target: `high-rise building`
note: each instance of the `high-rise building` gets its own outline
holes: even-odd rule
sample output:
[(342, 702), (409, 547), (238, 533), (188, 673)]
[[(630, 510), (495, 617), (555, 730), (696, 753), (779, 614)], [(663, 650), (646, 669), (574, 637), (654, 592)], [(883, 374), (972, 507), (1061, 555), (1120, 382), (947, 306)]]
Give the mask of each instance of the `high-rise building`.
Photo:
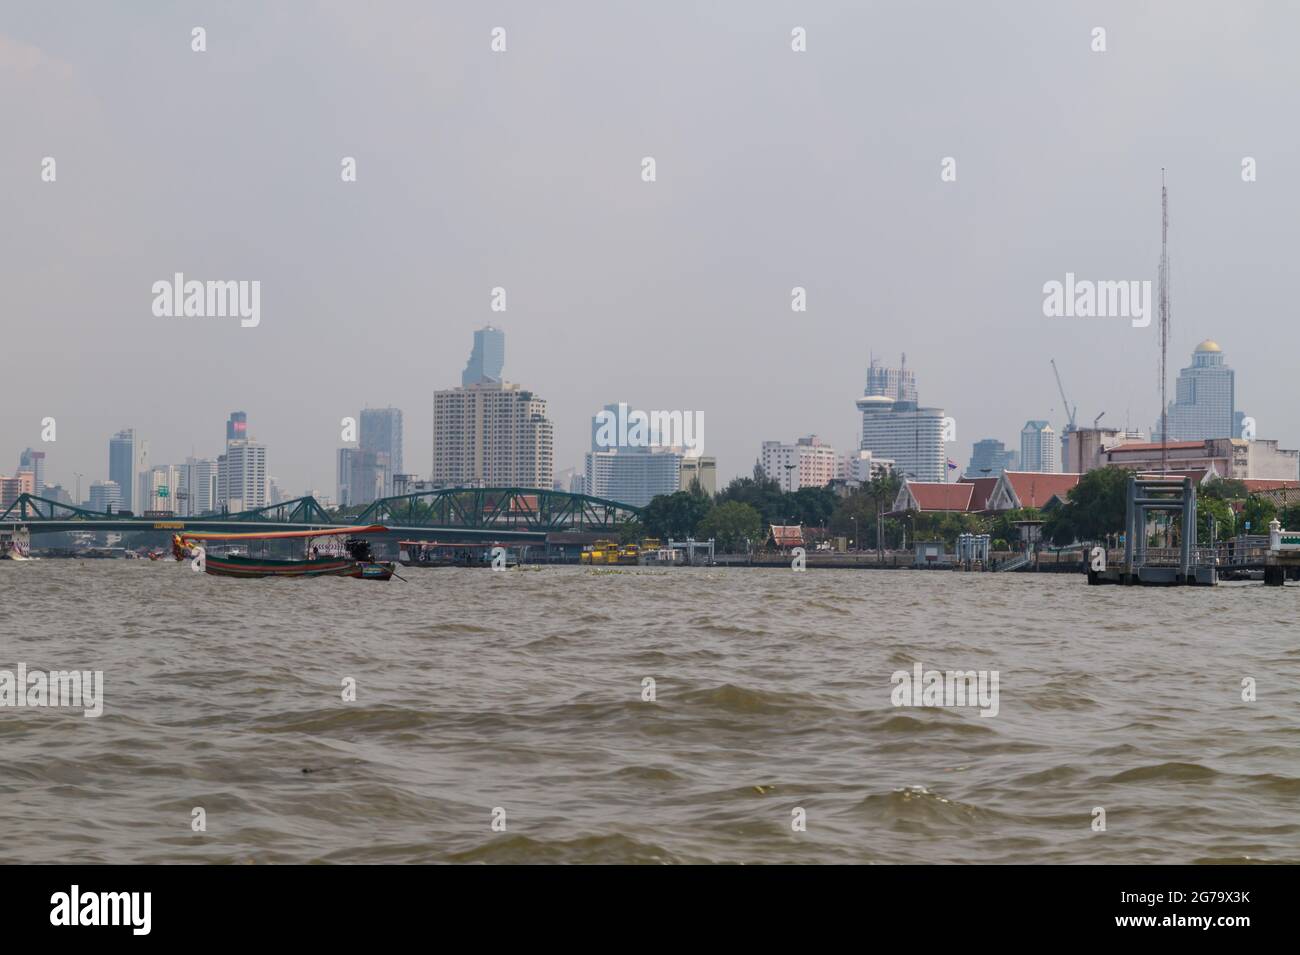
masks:
[(136, 510), (141, 511), (152, 507), (151, 494), (151, 487), (148, 473), (150, 469), (150, 449), (148, 441), (140, 439), (135, 444), (136, 456), (135, 472), (137, 479), (136, 489), (131, 497)]
[[(136, 435), (134, 429), (125, 429), (118, 432), (109, 440), (109, 480), (118, 486), (117, 509), (130, 510), (132, 506), (132, 495), (136, 486), (137, 460)], [(98, 511), (103, 508), (91, 508)]]
[(427, 482), (421, 480), (416, 474), (408, 473), (394, 473), (392, 477), (393, 489), (393, 495), (400, 496), (419, 493), (424, 490), (428, 490)]
[(43, 496), (45, 485), (45, 466), (46, 452), (27, 448), (20, 455), (18, 471), (31, 471), (33, 478), (33, 485), (34, 489), (31, 493), (36, 496)]
[(893, 472), (896, 462), (886, 458), (876, 457), (871, 451), (859, 449), (849, 454), (840, 456), (837, 465), (837, 480), (850, 484), (859, 485)]
[(185, 467), (173, 465), (161, 465), (152, 467), (142, 475), (142, 492), (139, 503), (141, 513), (166, 512), (179, 513), (179, 499)]
[(72, 505), (79, 502), (73, 502), (71, 494), (58, 484), (45, 485), (43, 496), (48, 500), (67, 505)]
[(252, 440), (248, 429), (246, 411), (233, 411), (226, 422), (226, 451), (217, 458), (216, 477), (217, 490), (216, 509), (233, 513), (260, 508), (269, 505), (266, 463), (267, 446)]
[(181, 492), (176, 513), (186, 516), (195, 516), (217, 510), (218, 494), (218, 465), (216, 461), (192, 456), (187, 458), (181, 474)]
[(711, 497), (717, 494), (717, 465), (716, 458), (711, 456), (686, 456), (681, 459), (680, 470), (680, 490), (690, 491), (694, 483), (698, 482), (701, 490)]
[[(608, 404), (591, 420), (591, 451), (585, 455), (582, 485), (586, 494), (638, 507), (646, 506), (655, 496), (675, 494), (681, 487), (681, 472), (684, 456), (681, 448), (657, 444), (663, 436), (646, 433), (644, 444), (629, 436), (627, 423), (635, 412), (630, 415), (626, 403)], [(573, 487), (571, 478), (566, 484)]]
[(243, 411), (236, 411), (231, 413), (226, 424), (226, 445), (229, 446), (234, 441), (248, 439), (247, 424), (247, 414)]
[(899, 401), (917, 403), (919, 399), (915, 372), (906, 368), (906, 358), (904, 354), (899, 368), (885, 367), (879, 359), (872, 358), (868, 367), (866, 388), (864, 394), (868, 396), (883, 396)]
[(324, 510), (330, 510), (337, 506), (336, 502), (322, 490), (316, 489), (307, 489), (298, 497), (312, 497)]
[(1019, 460), (1019, 467), (1022, 471), (1040, 473), (1060, 473), (1060, 448), (1057, 434), (1046, 420), (1029, 420), (1022, 429)]
[(360, 453), (358, 448), (352, 447), (338, 448), (336, 463), (336, 499), (339, 507), (347, 507), (351, 505), (353, 463), (356, 456)]
[[(601, 412), (591, 418), (591, 438), (590, 451), (606, 451), (619, 446), (617, 422), (620, 411), (619, 403), (605, 405)], [(613, 442), (607, 445), (600, 437), (602, 429), (602, 416), (606, 413), (613, 414), (614, 428), (607, 428), (606, 433), (613, 431)], [(627, 414), (626, 407), (622, 413)]]
[(1017, 451), (1007, 449), (1002, 441), (990, 438), (975, 442), (965, 475), (971, 478), (996, 477), (1006, 470), (1016, 470), (1018, 466)]
[(231, 513), (256, 509), (267, 505), (266, 446), (249, 440), (239, 439), (228, 442), (227, 451), (218, 458), (218, 503), (220, 508)]
[(861, 450), (871, 451), (874, 458), (894, 461), (893, 469), (899, 476), (922, 482), (943, 482), (947, 478), (944, 410), (940, 408), (920, 407), (913, 401), (900, 401), (886, 395), (863, 395), (855, 404), (863, 416)]
[(501, 383), (504, 368), (505, 338), (503, 331), (490, 325), (475, 331), (473, 348), (462, 376), (462, 387), (485, 383)]
[[(384, 478), (378, 497), (394, 495), (393, 474), (403, 472), (403, 417), (400, 409), (389, 407), (381, 409), (363, 409), (360, 414), (359, 446), (361, 451), (383, 456)], [(379, 462), (377, 458), (372, 465), (377, 467)]]
[(546, 416), (546, 401), (518, 385), (503, 382), (465, 386), (437, 391), (434, 395), (432, 480), (442, 486), (467, 485), (550, 489), (553, 477), (553, 426)]
[(1066, 431), (1062, 436), (1062, 471), (1069, 473), (1085, 473), (1105, 465), (1105, 451), (1124, 443), (1123, 432), (1117, 428), (1087, 427)]
[(779, 441), (763, 441), (760, 451), (760, 464), (768, 478), (776, 480), (783, 491), (796, 491), (803, 487), (823, 487), (836, 478), (838, 461), (835, 449), (814, 434), (799, 439), (793, 444), (785, 444)]
[(0, 476), (0, 508), (6, 508), (15, 503), (20, 496), (25, 493), (30, 494), (33, 480), (31, 472), (23, 472), (13, 477)]
[(553, 490), (562, 492), (567, 490), (571, 484), (573, 479), (578, 473), (578, 469), (571, 467), (556, 471), (554, 477), (552, 485)]
[[(1235, 406), (1235, 374), (1225, 363), (1221, 348), (1216, 342), (1207, 339), (1201, 342), (1194, 351), (1191, 365), (1182, 369), (1176, 383), (1175, 400), (1167, 407), (1168, 441), (1197, 441), (1216, 438), (1241, 438)], [(1153, 429), (1153, 441), (1160, 442), (1160, 422), (1158, 419)]]
[(353, 447), (344, 447), (338, 451), (337, 484), (337, 497), (339, 506), (349, 507), (368, 504), (387, 494), (386, 488), (392, 488), (392, 471), (387, 454)]
[(88, 505), (90, 510), (100, 512), (107, 512), (111, 509), (115, 512), (125, 509), (123, 505), (121, 490), (116, 481), (110, 480), (108, 481), (97, 481), (90, 484)]
[(585, 456), (584, 493), (635, 507), (643, 507), (656, 496), (673, 494), (680, 489), (680, 470), (683, 456), (670, 450), (622, 447), (606, 450), (593, 450)]
[(391, 494), (393, 469), (387, 452), (367, 451), (362, 449), (357, 460), (358, 469), (354, 473), (355, 486), (364, 489), (364, 498), (353, 503), (371, 503), (377, 499)]

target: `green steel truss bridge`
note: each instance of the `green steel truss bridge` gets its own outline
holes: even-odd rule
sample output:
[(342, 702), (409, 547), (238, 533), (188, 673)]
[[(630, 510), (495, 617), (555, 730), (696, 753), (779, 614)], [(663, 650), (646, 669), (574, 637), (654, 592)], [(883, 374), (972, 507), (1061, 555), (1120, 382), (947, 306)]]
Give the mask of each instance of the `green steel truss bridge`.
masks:
[(266, 532), (355, 525), (383, 524), (392, 535), (421, 540), (543, 542), (551, 534), (569, 532), (615, 534), (621, 524), (640, 518), (640, 509), (610, 500), (556, 491), (521, 488), (451, 488), (379, 499), (360, 512), (341, 516), (327, 512), (310, 496), (238, 513), (210, 513), (193, 517), (121, 516), (63, 504), (25, 493), (0, 513), (0, 529), (26, 528), (32, 534), (85, 530), (162, 531)]

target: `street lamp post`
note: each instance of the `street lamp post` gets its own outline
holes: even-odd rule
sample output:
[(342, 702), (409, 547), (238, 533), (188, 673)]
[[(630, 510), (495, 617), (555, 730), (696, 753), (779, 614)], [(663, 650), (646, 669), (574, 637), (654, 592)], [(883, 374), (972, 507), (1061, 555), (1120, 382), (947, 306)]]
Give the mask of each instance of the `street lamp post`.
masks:
[(883, 564), (883, 518), (884, 514), (883, 507), (883, 498), (877, 495), (877, 541), (878, 563)]
[[(916, 538), (916, 528), (915, 511), (909, 507), (908, 514), (913, 535), (913, 545), (915, 548)], [(916, 481), (920, 480), (913, 472), (904, 472), (904, 478)], [(904, 535), (903, 548), (905, 551), (907, 547), (905, 534)]]

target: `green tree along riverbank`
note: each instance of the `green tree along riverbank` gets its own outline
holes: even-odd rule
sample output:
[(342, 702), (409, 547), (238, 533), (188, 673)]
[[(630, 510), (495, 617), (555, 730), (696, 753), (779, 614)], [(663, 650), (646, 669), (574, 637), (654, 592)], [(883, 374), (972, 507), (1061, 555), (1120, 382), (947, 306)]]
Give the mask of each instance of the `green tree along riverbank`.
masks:
[[(951, 549), (961, 533), (990, 534), (993, 550), (1016, 549), (1021, 536), (1017, 521), (1042, 520), (1042, 540), (1055, 548), (1116, 541), (1124, 529), (1128, 471), (1116, 468), (1090, 470), (1068, 494), (1065, 503), (1041, 509), (1028, 508), (994, 514), (913, 512), (888, 517), (902, 480), (886, 474), (841, 494), (828, 487), (785, 492), (756, 465), (752, 476), (735, 478), (712, 499), (698, 488), (655, 497), (643, 511), (641, 524), (628, 525), (623, 539), (634, 540), (637, 534), (665, 539), (714, 538), (722, 552), (737, 552), (764, 545), (770, 525), (802, 524), (809, 540), (844, 537), (852, 550), (895, 549), (916, 540), (942, 540)], [(1300, 527), (1300, 491), (1295, 503), (1281, 509), (1266, 497), (1249, 494), (1241, 481), (1214, 479), (1198, 487), (1198, 540), (1208, 543), (1213, 526), (1220, 541), (1245, 531), (1248, 520), (1251, 533), (1265, 533), (1269, 521), (1277, 516), (1285, 527)]]

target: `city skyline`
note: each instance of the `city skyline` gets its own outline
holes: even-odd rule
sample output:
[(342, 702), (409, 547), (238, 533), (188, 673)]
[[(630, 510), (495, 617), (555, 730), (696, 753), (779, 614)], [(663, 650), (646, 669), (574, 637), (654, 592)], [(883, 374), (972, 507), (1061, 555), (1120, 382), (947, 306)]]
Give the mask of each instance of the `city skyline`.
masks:
[[(110, 452), (101, 472), (92, 470), (80, 472), (82, 484), (82, 500), (73, 502), (81, 505), (89, 500), (87, 496), (92, 483), (115, 481), (121, 491), (119, 506), (130, 510), (134, 505), (134, 499), (142, 493), (147, 474), (167, 467), (182, 468), (192, 467), (195, 461), (210, 463), (215, 467), (221, 456), (220, 452), (209, 457), (189, 455), (173, 463), (166, 458), (151, 454), (149, 440), (136, 428), (117, 429), (110, 437), (109, 446)], [(391, 494), (393, 475), (402, 472), (402, 447), (406, 440), (402, 409), (391, 407), (384, 408), (364, 407), (360, 413), (361, 431), (360, 445), (352, 446), (354, 452), (365, 445), (391, 441), (397, 462), (393, 463), (390, 456), (381, 467), (383, 491)], [(1060, 470), (1063, 463), (1062, 449), (1059, 445), (1065, 429), (1056, 427), (1049, 419), (1031, 419), (1020, 429), (1010, 429), (1013, 433), (1011, 442), (1004, 442), (1011, 451), (1019, 444), (1020, 450), (1017, 467), (1023, 470), (1042, 470), (1037, 467), (1030, 467), (1024, 456), (1025, 429), (1031, 426), (1038, 428), (1046, 427), (1052, 434), (1051, 451), (1043, 450), (1056, 460), (1047, 470)], [(339, 448), (336, 440), (330, 452), (334, 477), (322, 479), (317, 474), (302, 484), (267, 473), (267, 481), (275, 480), (280, 490), (287, 490), (286, 497), (297, 497), (307, 489), (331, 487), (338, 482), (339, 455), (348, 448)], [(1209, 366), (1213, 371), (1222, 368), (1229, 376), (1235, 376), (1235, 370), (1222, 365), (1222, 350), (1215, 340), (1207, 339), (1201, 341), (1192, 352), (1192, 364), (1183, 369), (1182, 375)], [(763, 464), (763, 446), (772, 442), (760, 439), (758, 452), (753, 454), (747, 462), (723, 462), (719, 468), (720, 478), (723, 484), (735, 477), (749, 476), (755, 464)], [(225, 450), (245, 440), (236, 435), (252, 435), (247, 429), (247, 411), (229, 413), (225, 424), (226, 434)], [(946, 457), (950, 460), (958, 458), (958, 449), (965, 448), (965, 458), (974, 460), (978, 446), (985, 446), (988, 441), (1002, 441), (1000, 437), (987, 436), (948, 443)], [(48, 455), (40, 457), (44, 485), (57, 486), (67, 491), (75, 486), (71, 480), (60, 473), (56, 465), (53, 472), (46, 471)], [(864, 370), (868, 377), (866, 392), (873, 397), (882, 397), (879, 389), (872, 386), (870, 376), (873, 372), (882, 376), (886, 373), (896, 373), (897, 369), (885, 367), (879, 358), (870, 358)], [(113, 476), (122, 477), (114, 468), (114, 462), (118, 457), (125, 461), (125, 454), (130, 454), (134, 463), (133, 479), (123, 482)], [(842, 456), (846, 453), (856, 454), (862, 444), (862, 422), (854, 440), (840, 443), (826, 442), (839, 450)], [(576, 466), (556, 460), (554, 467), (555, 474), (569, 470), (584, 473), (587, 450), (579, 456)], [(274, 447), (271, 443), (258, 440), (254, 443), (263, 449), (260, 467), (264, 470), (269, 470), (266, 447)], [(933, 473), (927, 472), (925, 480), (945, 480), (952, 476), (941, 473), (936, 463)], [(28, 447), (21, 451), (19, 471), (23, 469), (21, 461), (29, 455), (44, 455), (41, 451)], [(917, 373), (914, 367), (907, 369), (907, 377), (915, 394)], [(1181, 440), (1171, 417), (1171, 442)], [(1260, 435), (1280, 442), (1280, 446), (1287, 447), (1289, 441), (1270, 435)], [(430, 480), (431, 475), (418, 470), (414, 474), (417, 479)], [(1211, 435), (1207, 433), (1196, 437), (1241, 437), (1237, 434)], [(368, 502), (381, 495), (376, 488), (376, 493), (364, 495), (363, 501)], [(481, 329), (474, 334), (475, 350), (480, 346)], [(1119, 427), (1122, 435), (1124, 428), (1112, 422), (1105, 422), (1104, 427)], [(1185, 390), (1182, 377), (1171, 383)], [(385, 429), (381, 439), (375, 429), (381, 426)], [(182, 477), (181, 488), (188, 488), (188, 482)], [(901, 379), (895, 374), (889, 379), (891, 383)], [(367, 421), (372, 438), (366, 439)], [(268, 486), (268, 497), (258, 499), (265, 503), (270, 503)], [(781, 475), (771, 475), (775, 480), (782, 481)], [(391, 416), (395, 423), (389, 425), (386, 419)], [(520, 387), (507, 379), (506, 383), (511, 386)], [(439, 391), (455, 390), (453, 385)], [(48, 448), (55, 447), (52, 441), (44, 446)], [(1212, 363), (1204, 361), (1207, 356), (1213, 358)], [(1241, 411), (1236, 411), (1236, 418), (1241, 419)], [(946, 409), (934, 409), (937, 415)], [(876, 455), (887, 457), (878, 450)], [(1079, 427), (1087, 427), (1082, 421)]]
[[(1175, 17), (1113, 3), (1096, 7), (1112, 41), (1105, 54), (1090, 51), (1087, 30), (1071, 12), (1015, 2), (995, 9), (953, 9), (951, 28), (929, 36), (921, 57), (930, 80), (905, 100), (883, 98), (871, 123), (845, 123), (861, 93), (918, 67), (913, 45), (882, 43), (864, 58), (857, 39), (927, 33), (925, 10), (745, 6), (743, 34), (728, 37), (726, 10), (559, 13), (550, 21), (516, 10), (512, 49), (483, 70), (488, 24), (475, 10), (407, 11), (404, 31), (379, 30), (385, 16), (331, 7), (301, 21), (267, 12), (204, 11), (212, 44), (201, 57), (188, 50), (189, 14), (79, 9), (74, 26), (40, 6), (14, 11), (0, 34), (0, 105), (22, 150), (0, 154), (6, 219), (21, 225), (0, 239), (9, 269), (2, 305), (12, 327), (41, 328), (40, 340), (86, 343), (85, 315), (104, 333), (89, 344), (15, 364), (0, 439), (6, 473), (24, 447), (47, 451), (47, 482), (69, 488), (104, 478), (102, 445), (118, 429), (133, 428), (158, 464), (217, 454), (208, 437), (233, 406), (249, 410), (282, 488), (331, 487), (340, 418), (369, 403), (406, 409), (408, 462), (430, 461), (429, 396), (460, 381), (469, 331), (491, 323), (511, 335), (510, 376), (547, 396), (558, 469), (581, 466), (589, 416), (614, 394), (636, 405), (704, 411), (721, 481), (749, 473), (759, 444), (772, 436), (816, 433), (849, 450), (860, 418), (853, 408), (870, 356), (907, 353), (926, 397), (958, 423), (949, 458), (965, 461), (975, 441), (992, 436), (1012, 447), (1026, 418), (1066, 423), (1048, 363), (1055, 357), (1081, 421), (1147, 429), (1159, 413), (1155, 332), (1120, 320), (1044, 318), (1041, 286), (1064, 275), (1154, 279), (1159, 255), (1159, 169), (1168, 168), (1175, 305), (1170, 356), (1212, 337), (1233, 357), (1238, 404), (1256, 416), (1259, 434), (1300, 445), (1300, 413), (1287, 400), (1288, 358), (1300, 344), (1300, 328), (1273, 318), (1288, 299), (1289, 251), (1274, 238), (1300, 199), (1300, 183), (1285, 173), (1300, 131), (1267, 118), (1292, 114), (1293, 85), (1261, 81), (1291, 63), (1286, 38), (1297, 11), (1223, 37), (1215, 10), (1186, 4)], [(155, 317), (150, 286), (178, 271), (204, 279), (257, 279), (263, 284), (260, 324)], [(664, 47), (683, 50), (679, 68), (660, 85), (639, 82)], [(287, 48), (323, 80), (299, 102)], [(159, 115), (172, 124), (168, 162), (149, 165)], [(246, 136), (271, 145), (254, 157), (226, 133), (247, 123)], [(731, 104), (727, 131), (715, 130), (711, 95)], [(792, 22), (808, 28), (808, 53), (789, 52)], [(257, 70), (230, 70), (233, 34)], [(340, 182), (339, 161), (356, 157), (357, 181)], [(58, 159), (58, 181), (41, 181), (41, 159)], [(574, 70), (559, 69), (554, 50), (577, 50)], [(639, 177), (645, 155), (659, 159), (656, 182)], [(793, 287), (807, 290), (807, 312), (790, 311)], [(1258, 180), (1243, 181), (1242, 157), (1258, 159)], [(44, 419), (58, 421), (57, 442), (40, 442)], [(471, 95), (448, 91), (454, 77), (472, 77)], [(940, 179), (943, 158), (956, 157), (956, 180)], [(157, 52), (140, 61), (122, 55), (139, 44)], [(433, 108), (437, 124), (403, 122)], [(336, 374), (325, 394), (305, 382)]]

